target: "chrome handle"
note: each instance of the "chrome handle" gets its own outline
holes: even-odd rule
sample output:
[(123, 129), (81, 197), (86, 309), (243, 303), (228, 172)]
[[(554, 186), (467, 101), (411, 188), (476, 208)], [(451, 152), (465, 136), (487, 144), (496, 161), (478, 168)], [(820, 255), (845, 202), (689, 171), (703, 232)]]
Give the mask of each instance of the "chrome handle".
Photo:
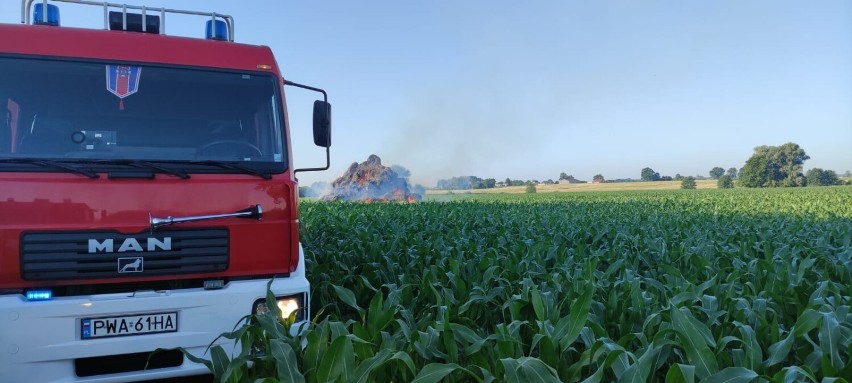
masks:
[(197, 221), (224, 218), (253, 218), (259, 220), (261, 220), (263, 212), (261, 205), (254, 205), (254, 206), (232, 213), (223, 214), (205, 215), (181, 217), (171, 217), (171, 216), (164, 218), (153, 217), (149, 212), (149, 223), (152, 231), (159, 227), (175, 224)]

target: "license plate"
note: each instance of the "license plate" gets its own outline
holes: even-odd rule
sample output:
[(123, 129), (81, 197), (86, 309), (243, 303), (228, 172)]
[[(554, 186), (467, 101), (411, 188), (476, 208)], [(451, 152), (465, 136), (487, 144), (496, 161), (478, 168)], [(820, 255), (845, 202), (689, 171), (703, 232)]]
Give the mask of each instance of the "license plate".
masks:
[(160, 333), (177, 332), (177, 312), (167, 312), (165, 313), (160, 313), (120, 316), (92, 318), (85, 318), (81, 319), (81, 335), (82, 339), (104, 338), (107, 337), (128, 336)]

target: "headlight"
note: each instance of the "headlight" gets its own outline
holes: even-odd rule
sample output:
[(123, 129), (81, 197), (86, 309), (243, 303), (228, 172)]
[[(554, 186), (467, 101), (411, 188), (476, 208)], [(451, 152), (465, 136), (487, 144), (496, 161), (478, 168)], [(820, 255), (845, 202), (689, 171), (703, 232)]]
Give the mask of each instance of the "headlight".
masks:
[[(303, 294), (301, 294), (288, 296), (276, 297), (276, 303), (281, 313), (281, 318), (285, 319), (289, 318), (291, 314), (295, 312), (295, 321), (300, 321), (304, 319), (303, 304)], [(269, 312), (269, 308), (267, 307), (265, 298), (255, 302), (253, 306), (253, 315), (260, 315)]]

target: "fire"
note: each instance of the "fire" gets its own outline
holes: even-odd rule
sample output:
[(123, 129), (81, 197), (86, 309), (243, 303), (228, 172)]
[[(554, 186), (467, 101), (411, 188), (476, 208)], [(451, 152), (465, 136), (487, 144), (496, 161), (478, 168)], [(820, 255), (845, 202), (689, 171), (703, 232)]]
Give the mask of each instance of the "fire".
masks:
[(353, 163), (344, 174), (333, 182), (331, 192), (322, 197), (327, 201), (343, 200), (348, 201), (360, 201), (369, 203), (378, 202), (415, 202), (421, 199), (420, 195), (411, 193), (411, 187), (405, 177), (401, 177), (392, 169), (381, 164), (381, 160), (378, 156), (372, 155), (363, 163)]

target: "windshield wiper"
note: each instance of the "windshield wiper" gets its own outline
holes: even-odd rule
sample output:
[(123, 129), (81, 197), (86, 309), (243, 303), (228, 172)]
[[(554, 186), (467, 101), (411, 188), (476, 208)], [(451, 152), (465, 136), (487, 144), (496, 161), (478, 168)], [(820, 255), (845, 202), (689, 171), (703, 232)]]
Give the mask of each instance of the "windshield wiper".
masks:
[(126, 165), (146, 169), (158, 171), (158, 172), (175, 176), (181, 179), (189, 179), (190, 175), (183, 169), (174, 169), (148, 161), (140, 160), (102, 160), (96, 162), (99, 164), (109, 164)]
[(91, 179), (95, 179), (99, 178), (98, 173), (88, 168), (83, 168), (67, 164), (57, 160), (26, 158), (0, 158), (0, 163), (8, 163), (31, 164), (49, 168), (60, 169), (73, 173), (83, 175)]
[(230, 162), (222, 162), (207, 160), (203, 161), (193, 161), (192, 164), (209, 165), (216, 166), (222, 168), (232, 170), (236, 170), (243, 173), (248, 174), (254, 175), (264, 179), (268, 180), (272, 178), (271, 172), (267, 171), (259, 171), (245, 166)]

